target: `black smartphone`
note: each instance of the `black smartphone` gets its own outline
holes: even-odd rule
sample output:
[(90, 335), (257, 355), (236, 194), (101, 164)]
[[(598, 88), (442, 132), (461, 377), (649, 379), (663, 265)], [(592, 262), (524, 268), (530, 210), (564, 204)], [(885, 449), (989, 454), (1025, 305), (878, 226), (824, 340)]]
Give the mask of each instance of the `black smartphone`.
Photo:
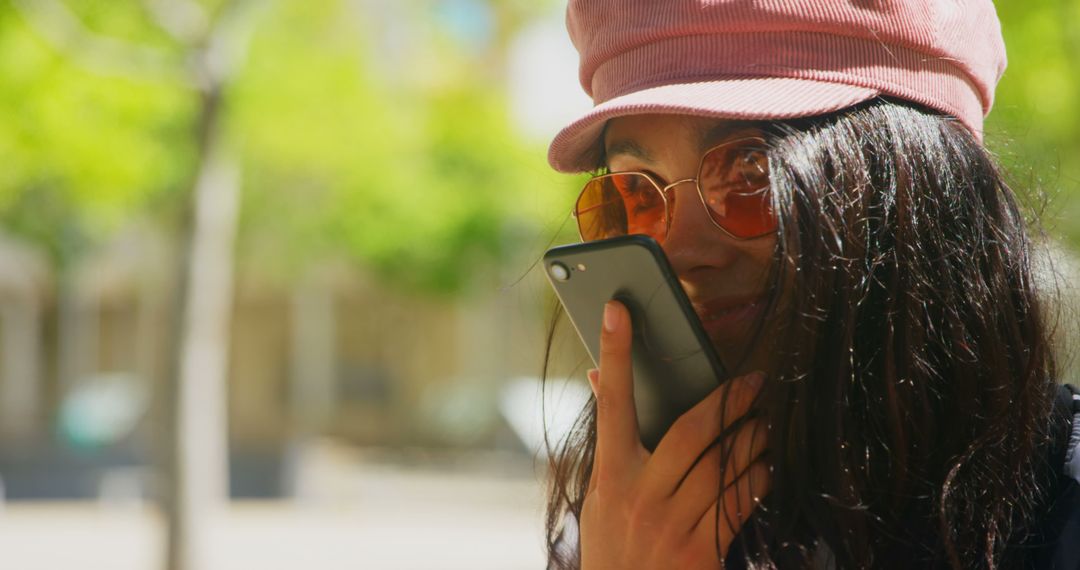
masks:
[(675, 273), (658, 243), (646, 235), (631, 235), (552, 248), (545, 253), (543, 260), (546, 274), (574, 327), (581, 338), (595, 365), (599, 363), (601, 325), (604, 305), (613, 298), (628, 306), (633, 324), (632, 360), (634, 379), (634, 391), (639, 427), (645, 448), (652, 450), (673, 422), (684, 412), (700, 401), (726, 378), (726, 373)]

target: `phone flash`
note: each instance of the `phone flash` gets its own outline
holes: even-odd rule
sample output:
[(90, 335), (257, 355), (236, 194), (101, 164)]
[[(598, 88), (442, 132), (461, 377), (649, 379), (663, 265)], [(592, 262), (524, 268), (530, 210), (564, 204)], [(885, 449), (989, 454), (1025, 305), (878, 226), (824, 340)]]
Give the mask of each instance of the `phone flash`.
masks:
[(578, 263), (576, 267), (577, 270), (580, 271), (584, 272), (586, 269), (586, 268), (585, 264), (582, 263)]

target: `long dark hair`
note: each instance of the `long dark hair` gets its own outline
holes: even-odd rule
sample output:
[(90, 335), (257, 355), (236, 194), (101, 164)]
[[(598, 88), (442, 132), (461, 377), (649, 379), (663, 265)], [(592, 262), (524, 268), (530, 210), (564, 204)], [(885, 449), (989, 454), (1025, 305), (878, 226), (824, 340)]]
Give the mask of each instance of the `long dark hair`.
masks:
[[(1050, 326), (1033, 279), (1033, 248), (1021, 208), (990, 153), (959, 122), (902, 102), (879, 99), (832, 115), (763, 124), (769, 145), (770, 178), (779, 224), (770, 308), (777, 333), (766, 335), (777, 358), (756, 406), (770, 427), (768, 460), (773, 467), (772, 491), (738, 538), (736, 552), (753, 567), (813, 567), (825, 559), (839, 567), (1009, 567), (1023, 558), (1022, 544), (1041, 499), (1038, 465), (1046, 444), (1055, 368)], [(595, 406), (591, 401), (568, 437), (549, 452), (551, 484), (547, 512), (547, 539), (550, 568), (577, 568), (576, 547), (563, 532), (567, 515), (579, 517), (591, 469), (595, 440)]]

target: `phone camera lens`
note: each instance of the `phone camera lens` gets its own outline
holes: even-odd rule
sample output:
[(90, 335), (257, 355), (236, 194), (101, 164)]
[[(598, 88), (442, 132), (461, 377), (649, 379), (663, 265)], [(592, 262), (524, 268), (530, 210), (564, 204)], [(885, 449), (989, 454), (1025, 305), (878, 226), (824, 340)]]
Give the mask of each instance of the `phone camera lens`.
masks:
[(554, 279), (558, 281), (567, 281), (570, 277), (570, 270), (564, 264), (557, 262), (552, 262), (549, 267), (549, 272)]

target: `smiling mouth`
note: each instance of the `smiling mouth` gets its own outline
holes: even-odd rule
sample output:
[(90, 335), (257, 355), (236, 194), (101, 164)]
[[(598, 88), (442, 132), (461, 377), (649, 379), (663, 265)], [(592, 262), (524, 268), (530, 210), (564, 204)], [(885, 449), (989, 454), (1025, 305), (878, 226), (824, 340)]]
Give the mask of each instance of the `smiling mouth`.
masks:
[(706, 333), (711, 337), (729, 337), (733, 335), (742, 335), (753, 322), (760, 318), (766, 304), (767, 295), (762, 295), (755, 299), (737, 304), (731, 305), (723, 301), (714, 301), (710, 303), (694, 304), (694, 308)]
[(699, 313), (700, 318), (704, 321), (714, 320), (743, 311), (749, 310), (753, 310), (763, 303), (764, 298), (760, 298), (748, 303), (744, 303), (727, 307), (727, 308), (715, 310), (709, 310), (703, 307), (698, 307), (702, 309)]
[(695, 311), (702, 320), (713, 320), (748, 310), (754, 310), (764, 303), (765, 299), (765, 294), (755, 299), (748, 301), (735, 304), (722, 304), (715, 301), (704, 303), (693, 303)]

